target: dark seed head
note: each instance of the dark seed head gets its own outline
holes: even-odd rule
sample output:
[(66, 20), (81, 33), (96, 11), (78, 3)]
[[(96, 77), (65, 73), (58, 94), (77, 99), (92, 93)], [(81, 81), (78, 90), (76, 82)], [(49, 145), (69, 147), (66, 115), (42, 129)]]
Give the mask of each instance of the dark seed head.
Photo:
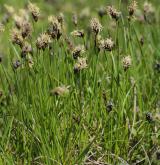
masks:
[(16, 60), (13, 64), (13, 68), (16, 69), (17, 69), (21, 66), (21, 62), (18, 60)]
[(111, 101), (109, 101), (106, 106), (107, 111), (110, 112), (112, 111), (113, 107), (113, 102)]
[(146, 115), (146, 119), (148, 122), (152, 122), (153, 120), (152, 114), (149, 112), (147, 112)]
[(103, 16), (107, 14), (105, 8), (101, 7), (98, 11), (98, 15), (102, 18)]

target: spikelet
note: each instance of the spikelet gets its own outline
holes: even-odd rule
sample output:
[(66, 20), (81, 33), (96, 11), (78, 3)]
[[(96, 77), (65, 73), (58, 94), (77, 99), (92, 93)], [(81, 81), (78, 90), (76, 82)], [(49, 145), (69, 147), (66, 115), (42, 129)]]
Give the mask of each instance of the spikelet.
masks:
[(63, 13), (59, 13), (59, 15), (57, 17), (58, 22), (61, 24), (61, 28), (63, 25), (64, 21), (64, 17)]
[(21, 29), (22, 37), (25, 38), (31, 35), (32, 28), (31, 24), (27, 21), (23, 21), (21, 25)]
[(104, 7), (100, 7), (98, 10), (98, 14), (101, 18), (105, 15), (107, 14), (106, 9)]
[(133, 16), (137, 8), (137, 1), (133, 0), (130, 5), (129, 4), (128, 11), (130, 16)]
[(39, 18), (40, 14), (40, 10), (38, 6), (37, 5), (30, 2), (29, 1), (28, 8), (29, 10), (32, 15), (33, 18), (35, 22), (37, 22)]
[(102, 26), (97, 18), (92, 18), (90, 22), (90, 25), (92, 32), (96, 34), (96, 35), (102, 30)]
[(23, 45), (23, 37), (21, 36), (21, 32), (15, 28), (13, 30), (12, 28), (11, 35), (11, 40), (13, 44), (16, 44), (20, 46), (21, 48)]
[(74, 47), (72, 51), (73, 58), (76, 59), (81, 56), (81, 54), (85, 53), (85, 49), (83, 45), (79, 45), (75, 47)]
[(91, 12), (89, 7), (84, 7), (86, 8), (82, 9), (79, 15), (79, 17), (82, 21), (83, 20), (90, 17)]
[(56, 17), (54, 16), (49, 16), (48, 19), (50, 26), (48, 29), (48, 33), (53, 39), (57, 38), (55, 39), (59, 39), (62, 34), (62, 28), (60, 23)]
[(78, 17), (76, 13), (74, 13), (72, 17), (72, 18), (73, 23), (76, 27), (78, 23)]
[(147, 21), (149, 23), (154, 23), (156, 20), (155, 9), (153, 5), (151, 3), (145, 2), (143, 8), (144, 13), (144, 17), (145, 21)]
[(108, 13), (111, 17), (111, 18), (116, 20), (117, 22), (120, 17), (121, 13), (122, 12), (117, 11), (113, 6), (108, 6), (107, 9)]
[(37, 39), (36, 44), (37, 48), (40, 49), (44, 50), (48, 47), (50, 42), (51, 42), (50, 36), (47, 34), (46, 33), (42, 33)]
[(84, 30), (75, 30), (71, 32), (71, 35), (75, 37), (78, 37), (83, 38), (84, 36)]
[(15, 12), (15, 9), (13, 7), (6, 4), (4, 6), (6, 10), (8, 15), (12, 16)]
[(16, 60), (15, 62), (14, 60), (12, 67), (13, 65), (13, 69), (17, 69), (22, 65), (20, 61), (21, 60)]
[(29, 56), (27, 60), (29, 68), (32, 68), (34, 64), (33, 60), (31, 56)]
[(29, 14), (27, 10), (23, 9), (19, 9), (18, 14), (20, 16), (25, 20), (28, 21), (29, 19)]
[(99, 48), (102, 50), (112, 51), (115, 45), (112, 39), (110, 38), (108, 38), (104, 40), (103, 39), (99, 41)]
[(32, 54), (32, 49), (31, 45), (27, 42), (25, 42), (22, 48), (21, 57), (26, 57), (27, 54)]
[(122, 59), (123, 67), (125, 71), (129, 69), (128, 68), (131, 66), (132, 60), (131, 62), (131, 57), (129, 56), (127, 56)]
[(88, 67), (87, 62), (86, 56), (85, 58), (78, 58), (78, 60), (76, 64), (74, 66), (74, 72), (76, 73), (82, 70), (87, 68)]
[(145, 13), (154, 13), (155, 11), (155, 10), (152, 4), (151, 3), (145, 2), (143, 6), (143, 9)]
[(69, 94), (69, 86), (63, 86), (65, 85), (57, 87), (50, 91), (50, 95), (56, 95), (61, 96), (65, 96)]
[(16, 26), (19, 30), (20, 29), (22, 25), (23, 19), (24, 18), (16, 14), (14, 14), (13, 18)]

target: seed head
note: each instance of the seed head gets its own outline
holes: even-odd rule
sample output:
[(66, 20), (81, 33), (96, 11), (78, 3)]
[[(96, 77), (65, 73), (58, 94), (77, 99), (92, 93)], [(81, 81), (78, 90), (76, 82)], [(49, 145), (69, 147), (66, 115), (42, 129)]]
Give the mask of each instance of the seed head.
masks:
[(92, 18), (90, 22), (90, 25), (91, 29), (93, 32), (94, 33), (97, 35), (102, 29), (102, 26), (97, 18)]
[(61, 28), (63, 25), (64, 21), (64, 17), (63, 13), (60, 13), (57, 17), (58, 22), (61, 24)]
[(117, 21), (118, 21), (119, 17), (120, 19), (121, 12), (119, 12), (112, 6), (108, 6), (107, 9), (108, 13), (111, 17)]
[(54, 40), (55, 38), (58, 39), (59, 39), (62, 34), (62, 28), (60, 23), (57, 18), (53, 16), (49, 16), (48, 19), (48, 20), (50, 24), (50, 26), (48, 30), (48, 34), (51, 35), (51, 36)]
[(81, 54), (85, 53), (85, 49), (83, 45), (79, 45), (75, 47), (72, 52), (73, 58), (76, 59), (81, 56)]
[(25, 38), (31, 35), (32, 28), (31, 24), (27, 21), (23, 21), (21, 26), (22, 36), (24, 38)]
[(107, 102), (106, 106), (106, 110), (109, 112), (111, 112), (113, 108), (114, 104), (113, 106), (113, 101), (111, 100)]
[(12, 16), (15, 12), (15, 9), (13, 7), (6, 4), (4, 6), (6, 10), (8, 15)]
[(79, 18), (82, 20), (83, 20), (90, 17), (91, 12), (89, 7), (86, 7), (83, 9), (82, 10), (79, 14)]
[(19, 29), (21, 28), (23, 20), (23, 17), (20, 16), (16, 14), (13, 16), (13, 18), (15, 22), (16, 27)]
[(69, 86), (61, 86), (57, 87), (50, 91), (51, 96), (52, 95), (65, 96), (69, 94)]
[(98, 15), (102, 18), (105, 14), (106, 16), (106, 11), (104, 7), (100, 7), (98, 10)]
[(17, 61), (13, 62), (13, 69), (17, 69), (21, 66), (21, 62), (19, 60), (15, 60)]
[(88, 67), (87, 63), (87, 59), (85, 58), (78, 58), (78, 60), (76, 64), (74, 66), (74, 72), (76, 73), (82, 70), (87, 68)]
[(29, 68), (32, 68), (34, 64), (33, 60), (30, 55), (27, 60)]
[(21, 10), (20, 8), (18, 14), (19, 12), (19, 17), (20, 15), (23, 19), (28, 21), (29, 19), (29, 14), (27, 10), (22, 8)]
[(21, 57), (26, 57), (27, 54), (32, 54), (32, 48), (30, 44), (26, 42), (25, 42), (22, 48)]
[(131, 65), (132, 61), (131, 62), (131, 57), (129, 56), (125, 56), (127, 57), (124, 57), (122, 61), (124, 70), (126, 71)]
[(134, 16), (132, 15), (134, 14), (136, 9), (137, 9), (137, 1), (133, 0), (130, 5), (129, 4), (128, 11), (130, 16)]
[(28, 8), (29, 10), (32, 15), (33, 18), (35, 22), (37, 22), (39, 18), (40, 14), (40, 10), (38, 6), (37, 5), (30, 2), (29, 1)]
[(21, 32), (15, 28), (11, 31), (11, 39), (13, 44), (16, 44), (20, 46), (21, 48), (23, 45), (23, 37), (21, 36)]
[(99, 43), (99, 48), (102, 50), (112, 51), (115, 45), (112, 39), (110, 38), (108, 38), (104, 40), (100, 40)]
[(71, 35), (77, 37), (83, 38), (84, 36), (84, 30), (73, 30), (75, 31), (71, 32)]
[(154, 13), (155, 11), (155, 10), (152, 4), (147, 2), (145, 2), (143, 6), (144, 13)]
[(49, 43), (51, 43), (51, 40), (49, 35), (45, 33), (43, 33), (37, 38), (36, 45), (38, 49), (46, 50), (44, 49), (49, 46)]
[(74, 25), (77, 26), (78, 22), (78, 18), (77, 14), (73, 14), (72, 19)]
[(150, 24), (155, 22), (156, 20), (155, 9), (151, 3), (145, 2), (144, 5), (143, 9), (144, 11), (144, 20), (149, 23), (150, 23)]
[(149, 123), (153, 121), (153, 117), (151, 113), (149, 112), (147, 112), (146, 115), (146, 119)]
[(74, 45), (70, 39), (70, 37), (69, 39), (66, 35), (65, 37), (65, 41), (68, 47), (69, 51), (70, 51), (74, 49)]

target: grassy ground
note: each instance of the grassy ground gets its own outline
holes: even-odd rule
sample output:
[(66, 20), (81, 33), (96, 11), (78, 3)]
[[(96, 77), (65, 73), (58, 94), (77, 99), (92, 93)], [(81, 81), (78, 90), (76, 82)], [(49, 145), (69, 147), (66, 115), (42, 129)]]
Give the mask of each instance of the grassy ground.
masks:
[[(150, 4), (139, 1), (136, 8), (133, 14), (128, 12), (128, 7), (130, 3), (126, 0), (104, 1), (79, 0), (75, 1), (71, 0), (65, 1), (52, 0), (44, 1), (40, 0), (34, 1), (40, 9), (40, 15), (37, 22), (35, 21), (27, 7), (29, 1), (5, 0), (1, 0), (0, 13), (0, 18), (4, 27), (4, 31), (2, 26), (0, 34), (0, 164), (13, 165), (11, 164), (56, 165), (60, 164), (67, 165), (115, 165), (159, 165), (160, 159), (160, 60), (159, 1), (152, 0)], [(30, 34), (23, 38), (21, 35), (22, 30), (27, 25), (23, 25), (25, 18), (30, 24), (32, 29)], [(117, 21), (109, 15), (113, 13), (106, 13), (107, 5), (113, 5), (120, 13), (115, 13), (118, 18)], [(95, 17), (98, 19), (103, 28), (96, 33), (94, 28), (100, 28), (100, 26), (89, 22)], [(71, 31), (84, 29), (84, 36), (78, 37), (71, 35)], [(56, 37), (48, 35), (47, 28), (56, 25), (56, 28), (52, 30)], [(19, 30), (14, 24), (18, 19), (15, 14), (22, 18)], [(58, 16), (54, 20), (49, 27), (48, 15)], [(27, 42), (33, 49), (24, 51), (24, 44)], [(41, 33), (45, 33), (48, 38), (37, 40)], [(77, 45), (81, 45), (80, 48), (81, 54), (74, 50)], [(19, 14), (21, 8), (28, 12), (25, 15)], [(105, 14), (101, 17), (98, 15), (100, 7)], [(12, 12), (5, 4), (13, 6), (15, 10)], [(17, 31), (17, 35), (11, 30), (16, 27)], [(73, 19), (73, 13), (77, 18), (77, 26), (76, 19)], [(75, 55), (80, 56), (75, 60)]]

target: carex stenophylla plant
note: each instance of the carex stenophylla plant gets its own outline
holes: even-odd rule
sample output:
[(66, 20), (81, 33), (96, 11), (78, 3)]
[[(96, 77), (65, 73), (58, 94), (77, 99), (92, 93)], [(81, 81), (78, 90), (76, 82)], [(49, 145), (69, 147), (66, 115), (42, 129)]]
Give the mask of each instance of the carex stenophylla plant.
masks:
[[(15, 5), (3, 4), (3, 12), (0, 13), (0, 43), (0, 146), (0, 164), (71, 164), (83, 164), (87, 165), (106, 164), (159, 164), (160, 158), (160, 94), (159, 96), (160, 84), (159, 73), (160, 73), (159, 36), (158, 26), (159, 22), (158, 14), (159, 14), (158, 2), (156, 0), (152, 3), (148, 2), (140, 2), (133, 0), (129, 1), (118, 1), (106, 4), (102, 1), (65, 2), (63, 6), (59, 2), (55, 3), (50, 1), (37, 4), (30, 2), (24, 4), (23, 9)], [(54, 6), (55, 11), (49, 10)], [(76, 2), (78, 6), (73, 6)]]

